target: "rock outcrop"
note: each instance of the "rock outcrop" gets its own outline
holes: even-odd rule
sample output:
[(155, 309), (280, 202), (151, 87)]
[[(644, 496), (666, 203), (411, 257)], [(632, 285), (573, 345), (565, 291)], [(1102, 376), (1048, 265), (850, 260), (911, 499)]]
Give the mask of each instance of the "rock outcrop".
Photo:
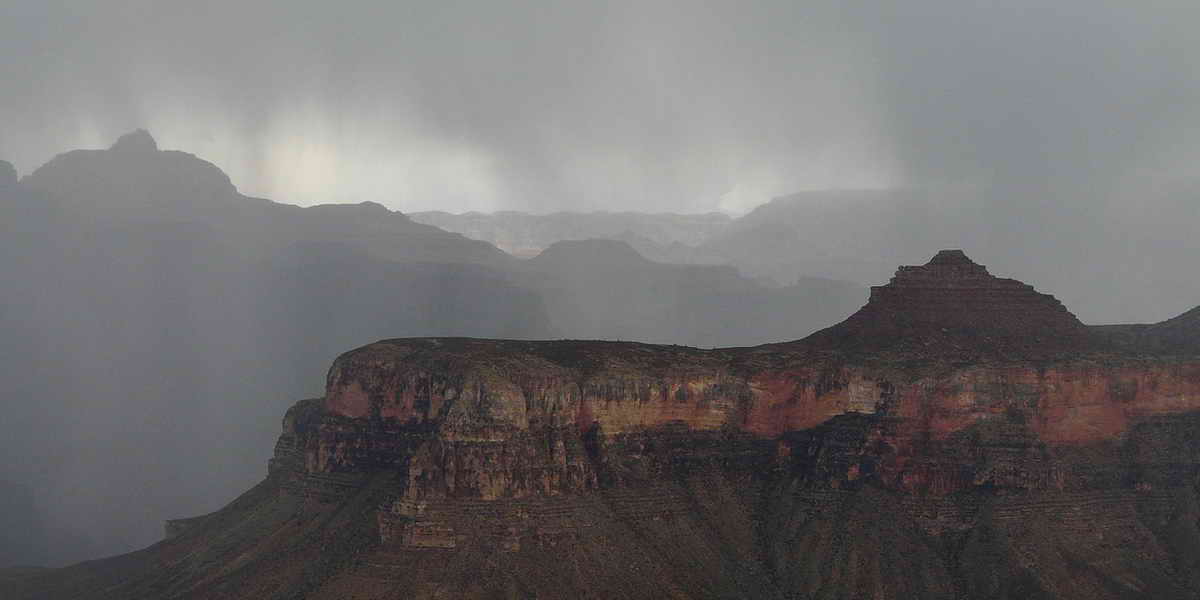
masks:
[(1009, 356), (1016, 358), (1069, 354), (1087, 351), (1094, 341), (1088, 329), (1055, 298), (1019, 281), (992, 276), (986, 268), (973, 262), (960, 250), (945, 250), (938, 253), (924, 266), (902, 266), (887, 285), (872, 287), (868, 304), (845, 321), (820, 333), (817, 338), (842, 351), (856, 351), (877, 355), (884, 352), (896, 352), (913, 355), (964, 353), (970, 356)]
[(890, 284), (875, 288), (867, 305), (844, 323), (801, 341), (750, 348), (705, 350), (684, 347), (578, 341), (534, 342), (452, 338), (387, 340), (345, 353), (330, 368), (324, 397), (299, 403), (288, 412), (267, 480), (216, 514), (171, 524), (171, 538), (140, 553), (19, 580), (11, 597), (343, 597), (931, 598), (1196, 598), (1200, 583), (1200, 354), (1135, 352), (1087, 329), (1054, 299), (1016, 281), (993, 277), (958, 251), (946, 251), (922, 267), (902, 267)]

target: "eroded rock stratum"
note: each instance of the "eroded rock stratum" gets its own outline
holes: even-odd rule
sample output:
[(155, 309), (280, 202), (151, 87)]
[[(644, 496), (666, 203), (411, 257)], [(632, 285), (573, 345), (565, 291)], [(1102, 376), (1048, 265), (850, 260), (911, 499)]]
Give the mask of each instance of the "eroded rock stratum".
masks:
[[(1119, 333), (1085, 327), (1056, 300), (1015, 280), (995, 278), (959, 251), (944, 251), (923, 267), (902, 267), (890, 284), (874, 288), (869, 303), (847, 321), (798, 342), (750, 348), (708, 350), (614, 342), (390, 339), (345, 353), (331, 367), (324, 397), (299, 403), (288, 412), (267, 480), (215, 514), (170, 523), (168, 540), (138, 553), (49, 572), (10, 576), (13, 597), (628, 598), (1196, 598), (1200, 582), (1200, 354), (1184, 319)], [(1170, 331), (1170, 344), (1152, 339), (1156, 330)]]

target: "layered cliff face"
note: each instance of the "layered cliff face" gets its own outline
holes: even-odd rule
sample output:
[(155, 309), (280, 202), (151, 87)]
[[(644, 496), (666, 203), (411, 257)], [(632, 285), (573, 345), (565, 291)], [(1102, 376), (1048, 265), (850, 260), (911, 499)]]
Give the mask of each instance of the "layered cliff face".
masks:
[(218, 513), (169, 524), (170, 539), (139, 553), (55, 572), (12, 575), (7, 586), (14, 597), (426, 597), (609, 598), (1196, 598), (1200, 586), (1200, 355), (1133, 350), (1088, 330), (1054, 299), (1018, 282), (995, 278), (958, 252), (945, 252), (923, 267), (905, 267), (848, 321), (797, 343), (719, 350), (582, 341), (530, 342), (439, 338), (387, 340), (346, 353), (329, 370), (325, 397), (301, 402), (288, 412), (267, 480)]

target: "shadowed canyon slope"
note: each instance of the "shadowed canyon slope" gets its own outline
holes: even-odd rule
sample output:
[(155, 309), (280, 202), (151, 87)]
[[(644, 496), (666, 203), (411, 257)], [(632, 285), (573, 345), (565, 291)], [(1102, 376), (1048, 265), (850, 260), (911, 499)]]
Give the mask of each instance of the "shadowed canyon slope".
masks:
[[(13, 598), (497, 598), (1196, 598), (1200, 582), (1200, 345), (1138, 343), (1083, 325), (1056, 300), (1014, 280), (996, 278), (958, 251), (944, 251), (922, 267), (903, 267), (850, 319), (801, 341), (747, 348), (713, 350), (616, 342), (487, 340), (446, 338), (384, 340), (343, 354), (329, 368), (324, 397), (298, 403), (286, 413), (268, 478), (226, 507), (209, 515), (167, 523), (168, 539), (139, 552), (53, 571), (8, 571), (0, 589)], [(1192, 320), (1149, 327), (1142, 340), (1178, 331)]]
[[(186, 152), (162, 150), (148, 132), (135, 130), (107, 149), (67, 151), (19, 180), (9, 164), (0, 164), (0, 277), (9, 284), (0, 297), (0, 378), (5, 384), (5, 418), (0, 420), (0, 485), (12, 491), (12, 521), (30, 534), (0, 538), (0, 564), (61, 564), (140, 548), (158, 538), (162, 519), (216, 509), (262, 476), (277, 416), (296, 398), (319, 394), (323, 369), (342, 351), (385, 337), (436, 336), (621, 339), (706, 346), (751, 344), (794, 339), (843, 318), (861, 305), (864, 288), (822, 280), (784, 288), (764, 288), (727, 267), (675, 266), (647, 261), (623, 244), (553, 248), (540, 260), (518, 260), (490, 245), (411, 220), (378, 204), (295, 206), (242, 195), (218, 167)], [(746, 301), (760, 307), (751, 315), (740, 308)]]
[(135, 131), (106, 150), (74, 151), (61, 155), (15, 184), (0, 185), (0, 275), (9, 285), (0, 301), (0, 375), (5, 384), (6, 418), (0, 421), (0, 447), (9, 458), (0, 469), (0, 479), (33, 497), (34, 512), (18, 519), (31, 524), (34, 535), (0, 539), (0, 559), (6, 564), (43, 564), (94, 557), (140, 547), (156, 538), (162, 518), (216, 508), (261, 477), (264, 454), (276, 432), (265, 426), (294, 399), (320, 390), (319, 372), (341, 351), (377, 338), (381, 330), (413, 335), (552, 336), (537, 293), (512, 283), (504, 270), (517, 261), (491, 246), (417, 223), (377, 205), (297, 207), (241, 196), (216, 166), (182, 152), (159, 151), (149, 134)]

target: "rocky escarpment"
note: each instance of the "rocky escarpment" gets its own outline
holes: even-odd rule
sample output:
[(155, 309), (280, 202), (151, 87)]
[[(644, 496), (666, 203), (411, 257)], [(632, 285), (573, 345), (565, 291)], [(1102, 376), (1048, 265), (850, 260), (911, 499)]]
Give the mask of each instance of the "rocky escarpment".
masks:
[(1088, 331), (1054, 299), (1018, 282), (994, 278), (959, 252), (946, 252), (924, 267), (904, 268), (847, 322), (796, 343), (721, 350), (582, 341), (530, 342), (443, 338), (387, 340), (346, 353), (331, 366), (324, 397), (296, 404), (287, 414), (267, 480), (220, 512), (171, 525), (171, 539), (135, 555), (20, 579), (14, 597), (308, 597), (973, 598), (1195, 598), (1200, 586), (1200, 355), (1135, 351)]

